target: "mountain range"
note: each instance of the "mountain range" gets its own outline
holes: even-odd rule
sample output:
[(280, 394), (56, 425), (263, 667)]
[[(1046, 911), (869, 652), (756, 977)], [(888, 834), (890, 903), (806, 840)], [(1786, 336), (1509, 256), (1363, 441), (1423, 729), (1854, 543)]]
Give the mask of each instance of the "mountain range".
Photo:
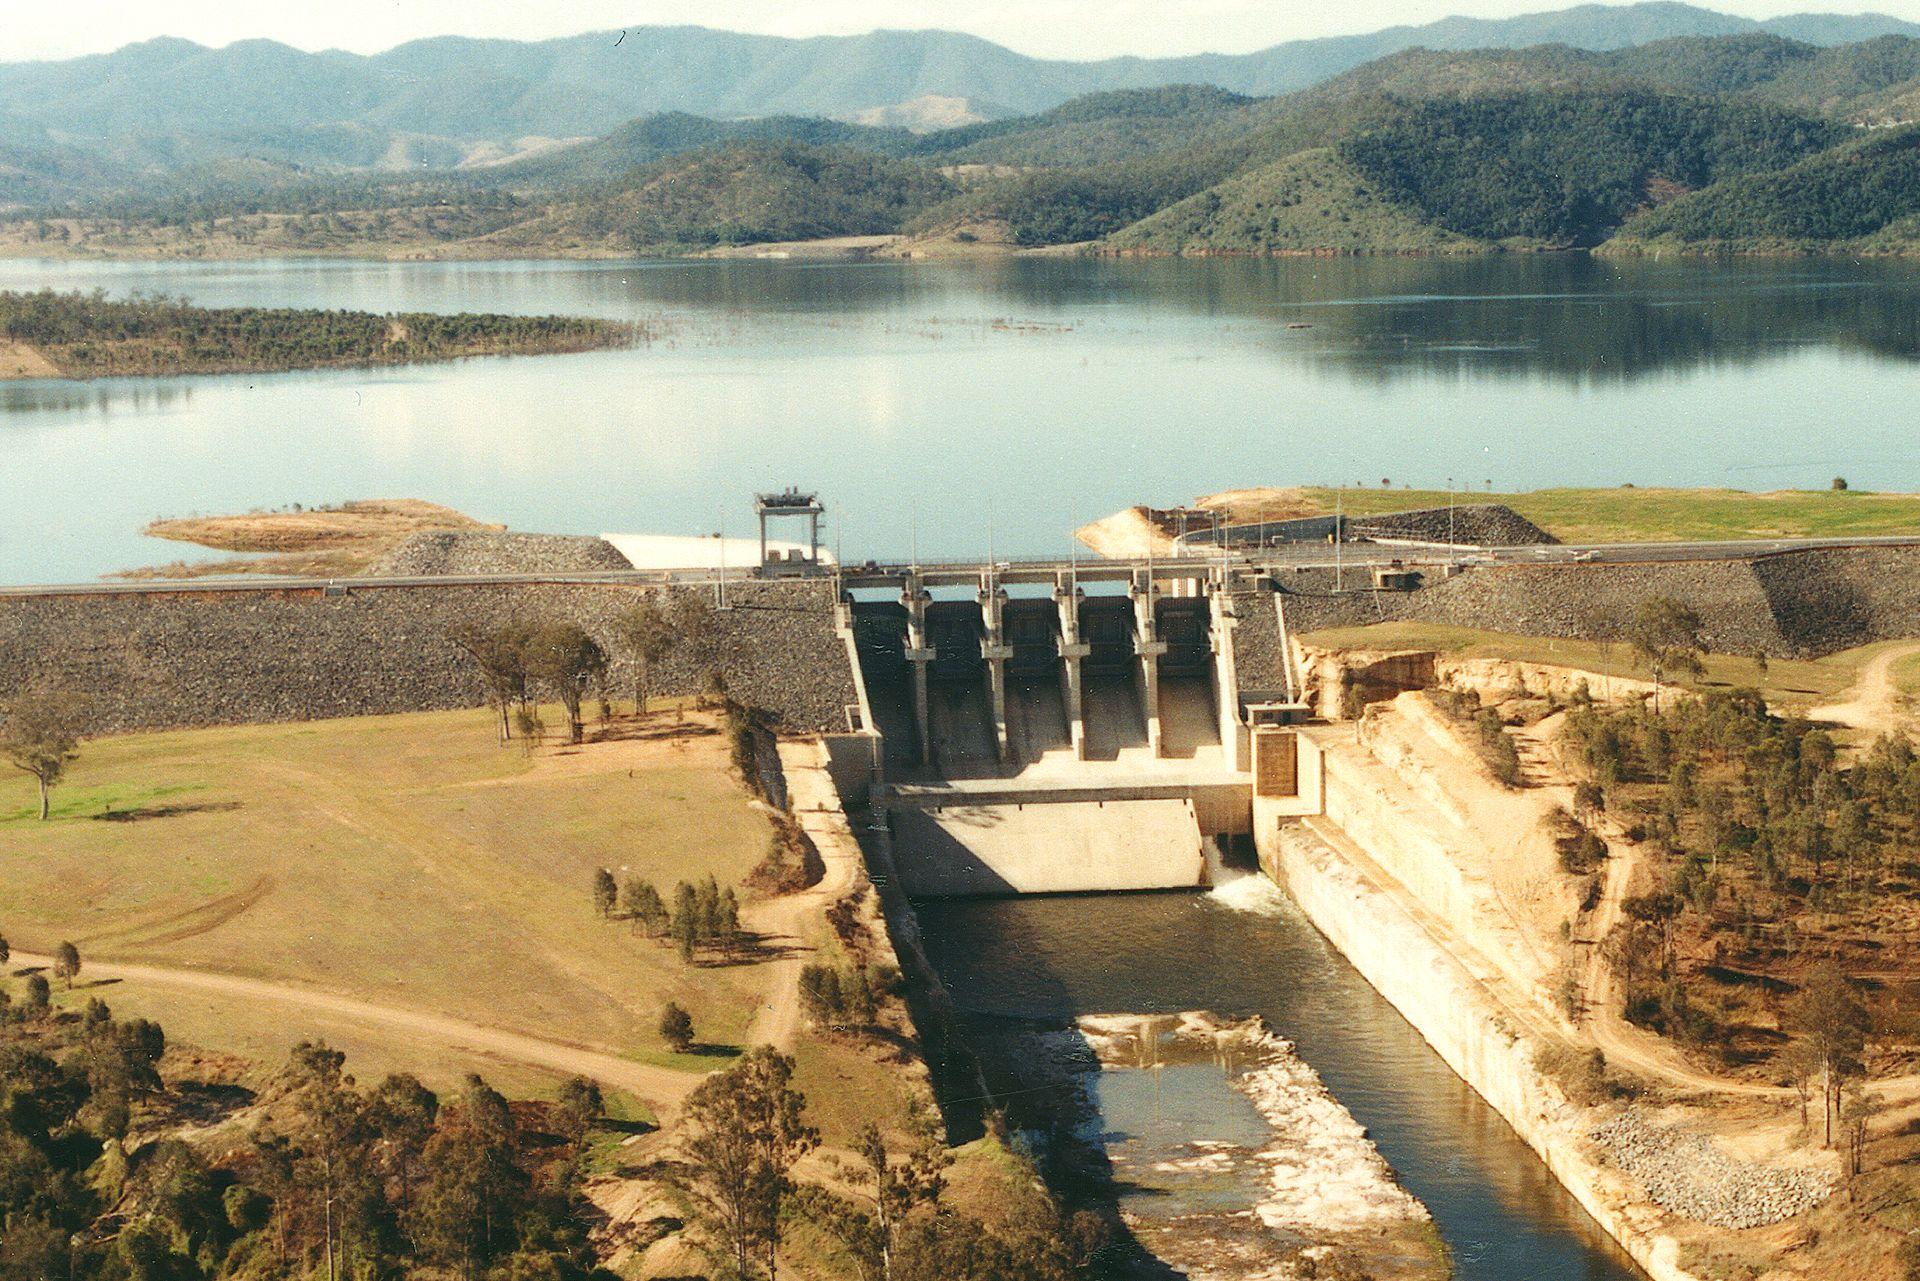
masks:
[(0, 64), (0, 198), (32, 198), (76, 184), (245, 157), (313, 167), (399, 170), (484, 164), (607, 133), (638, 117), (677, 111), (722, 120), (784, 115), (922, 127), (1031, 115), (1089, 93), (1193, 83), (1258, 97), (1292, 93), (1369, 62), (1406, 50), (1512, 49), (1553, 43), (1584, 51), (1616, 50), (1679, 37), (1770, 33), (1813, 45), (1838, 45), (1889, 35), (1920, 36), (1920, 26), (1883, 15), (1800, 14), (1759, 22), (1667, 0), (1625, 5), (1591, 5), (1497, 20), (1458, 17), (1360, 35), (1288, 42), (1251, 54), (1070, 62), (1029, 58), (980, 38), (943, 31), (878, 31), (859, 36), (786, 39), (688, 27), (641, 27), (532, 42), (445, 37), (415, 41), (375, 55), (305, 51), (256, 39), (216, 49), (177, 39), (157, 39), (73, 60)]

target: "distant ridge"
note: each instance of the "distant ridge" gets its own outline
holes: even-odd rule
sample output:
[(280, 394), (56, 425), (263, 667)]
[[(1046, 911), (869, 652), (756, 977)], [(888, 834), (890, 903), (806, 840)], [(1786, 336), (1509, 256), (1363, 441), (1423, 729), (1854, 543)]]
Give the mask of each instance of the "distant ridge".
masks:
[(170, 169), (244, 156), (325, 168), (448, 167), (562, 139), (602, 135), (636, 117), (678, 111), (724, 120), (786, 114), (846, 120), (911, 120), (933, 103), (951, 120), (1029, 115), (1094, 91), (1199, 84), (1262, 97), (1305, 88), (1373, 59), (1417, 47), (1445, 50), (1514, 48), (1554, 42), (1585, 50), (1617, 49), (1675, 37), (1770, 32), (1813, 43), (1840, 44), (1888, 34), (1920, 35), (1920, 25), (1883, 15), (1795, 15), (1759, 22), (1686, 4), (1658, 1), (1616, 6), (1593, 4), (1499, 20), (1458, 17), (1367, 34), (1290, 42), (1250, 54), (1068, 62), (1026, 57), (984, 39), (945, 31), (877, 31), (859, 36), (788, 39), (686, 27), (645, 27), (531, 42), (442, 37), (415, 41), (377, 55), (302, 51), (266, 39), (213, 49), (180, 39), (155, 39), (105, 54), (57, 62), (0, 64), (0, 150), (79, 172), (91, 164)]

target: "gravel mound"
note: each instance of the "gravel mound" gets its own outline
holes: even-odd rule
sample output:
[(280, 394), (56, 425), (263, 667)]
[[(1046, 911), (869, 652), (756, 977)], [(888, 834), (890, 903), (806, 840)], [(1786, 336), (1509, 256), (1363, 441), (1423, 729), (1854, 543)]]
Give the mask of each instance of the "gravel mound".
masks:
[(632, 565), (609, 543), (597, 537), (485, 531), (481, 532), (427, 531), (408, 536), (370, 570), (370, 576), (404, 577), (509, 573), (558, 573), (632, 569)]
[(1450, 509), (1442, 507), (1399, 512), (1347, 522), (1350, 536), (1361, 538), (1414, 540), (1445, 543), (1451, 538), (1454, 543), (1481, 546), (1521, 546), (1558, 543), (1557, 539), (1504, 504), (1469, 504)]
[(1592, 1130), (1589, 1135), (1609, 1153), (1617, 1166), (1639, 1183), (1647, 1196), (1672, 1213), (1717, 1227), (1743, 1229), (1764, 1226), (1806, 1213), (1824, 1201), (1833, 1191), (1833, 1178), (1825, 1172), (1802, 1168), (1785, 1168), (1739, 1161), (1728, 1156), (1704, 1136), (1653, 1123), (1631, 1109)]

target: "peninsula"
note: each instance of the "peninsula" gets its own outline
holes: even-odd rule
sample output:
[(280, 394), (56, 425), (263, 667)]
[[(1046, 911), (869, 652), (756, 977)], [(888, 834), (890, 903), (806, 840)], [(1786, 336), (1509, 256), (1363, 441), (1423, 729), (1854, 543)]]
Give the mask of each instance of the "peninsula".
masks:
[(0, 379), (60, 378), (273, 372), (299, 369), (407, 364), (467, 357), (575, 352), (629, 345), (641, 332), (630, 324), (583, 318), (489, 314), (376, 313), (286, 308), (200, 308), (183, 299), (152, 295), (110, 300), (103, 293), (0, 292)]

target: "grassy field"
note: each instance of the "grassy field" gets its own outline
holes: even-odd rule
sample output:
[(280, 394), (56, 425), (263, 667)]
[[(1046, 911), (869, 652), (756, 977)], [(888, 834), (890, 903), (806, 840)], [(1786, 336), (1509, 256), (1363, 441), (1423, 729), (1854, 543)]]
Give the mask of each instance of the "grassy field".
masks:
[[(670, 899), (674, 882), (709, 874), (735, 885), (766, 852), (771, 826), (728, 772), (723, 738), (707, 720), (659, 717), (578, 749), (499, 747), (487, 712), (455, 712), (121, 737), (86, 744), (47, 824), (36, 821), (25, 775), (0, 774), (0, 930), (18, 950), (44, 953), (68, 938), (89, 958), (213, 971), (307, 986), (694, 1071), (715, 1066), (712, 1056), (668, 1054), (654, 1029), (661, 1003), (673, 998), (692, 1012), (700, 1041), (719, 1048), (737, 1045), (767, 982), (759, 965), (683, 967), (672, 950), (598, 917), (588, 889), (600, 865), (651, 878)], [(320, 1033), (349, 1051), (362, 1074), (403, 1065), (445, 1081), (485, 1056), (300, 1015), (220, 999), (150, 990), (130, 981), (102, 992), (120, 1012), (158, 1016), (177, 1038), (273, 1064), (301, 1037)], [(494, 1064), (489, 1076), (525, 1077)]]
[(1913, 654), (1896, 661), (1890, 674), (1899, 691), (1910, 696), (1920, 696), (1920, 654)]
[[(1441, 624), (1390, 622), (1361, 627), (1330, 629), (1301, 634), (1302, 642), (1325, 648), (1380, 649), (1428, 649), (1465, 658), (1491, 658), (1580, 668), (1605, 675), (1648, 680), (1651, 674), (1636, 662), (1628, 646), (1581, 640), (1524, 636)], [(1706, 674), (1697, 687), (1751, 687), (1760, 689), (1774, 705), (1787, 709), (1802, 709), (1828, 701), (1853, 686), (1865, 664), (1885, 648), (1905, 642), (1878, 642), (1814, 660), (1771, 660), (1764, 673), (1753, 658), (1708, 654), (1705, 659)], [(1920, 685), (1920, 656), (1913, 656), (1895, 668), (1896, 681), (1903, 669)]]
[[(1920, 495), (1821, 490), (1759, 493), (1724, 489), (1676, 489), (1621, 487), (1606, 489), (1551, 489), (1511, 493), (1475, 489), (1454, 494), (1456, 503), (1504, 503), (1566, 543), (1751, 538), (1755, 537), (1831, 537), (1920, 534)], [(1225, 506), (1234, 522), (1333, 512), (1337, 498), (1342, 511), (1353, 516), (1448, 505), (1447, 491), (1405, 489), (1305, 487), (1296, 489), (1238, 491), (1200, 500), (1203, 506)]]

